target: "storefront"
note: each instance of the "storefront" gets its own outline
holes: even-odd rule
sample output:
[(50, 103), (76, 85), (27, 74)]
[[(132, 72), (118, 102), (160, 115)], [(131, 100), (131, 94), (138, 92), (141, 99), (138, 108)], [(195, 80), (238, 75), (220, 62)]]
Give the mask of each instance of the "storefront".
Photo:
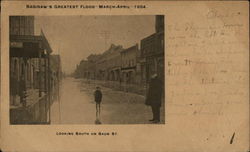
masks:
[(50, 70), (50, 59), (49, 57), (52, 51), (47, 40), (43, 34), (39, 36), (23, 35), (11, 35), (10, 38), (10, 100), (10, 122), (14, 124), (31, 123), (31, 124), (42, 123), (50, 123), (49, 111), (51, 103), (50, 92)]

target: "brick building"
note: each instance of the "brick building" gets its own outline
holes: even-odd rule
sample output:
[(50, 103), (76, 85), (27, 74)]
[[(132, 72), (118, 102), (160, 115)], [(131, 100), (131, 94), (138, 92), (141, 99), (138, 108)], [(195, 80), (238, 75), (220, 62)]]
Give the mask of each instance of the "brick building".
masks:
[(111, 44), (110, 48), (103, 53), (99, 58), (99, 59), (96, 63), (96, 69), (97, 79), (111, 81), (120, 81), (120, 74), (121, 60), (120, 53), (123, 49), (122, 46), (118, 45)]
[[(135, 90), (141, 90), (139, 92), (143, 92), (145, 95), (145, 91), (144, 89), (148, 83), (152, 74), (157, 73), (160, 79), (164, 82), (164, 16), (160, 15), (156, 15), (155, 20), (155, 33), (152, 34), (142, 39), (140, 45), (140, 50), (138, 44), (125, 49), (122, 48), (122, 46), (112, 44), (109, 49), (105, 51), (97, 57), (94, 57), (94, 55), (90, 55), (84, 63), (80, 63), (75, 71), (75, 74), (81, 75), (82, 78), (89, 78), (89, 75), (93, 75), (90, 77), (97, 80), (110, 81), (117, 81), (120, 88), (128, 88), (122, 90), (134, 90), (128, 87), (132, 87)], [(78, 74), (84, 71), (84, 75)]]
[(145, 75), (142, 71), (142, 76), (144, 75), (146, 76), (146, 80), (147, 82), (149, 81), (151, 76), (153, 73), (157, 73), (159, 77), (163, 82), (164, 80), (164, 16), (160, 15), (157, 15), (156, 18), (156, 26), (155, 24), (156, 33), (153, 34), (141, 40), (141, 55), (142, 69), (140, 70), (145, 71)]
[(97, 54), (92, 54), (88, 56), (87, 59), (88, 63), (87, 64), (87, 71), (85, 73), (85, 77), (87, 77), (89, 79), (96, 79), (97, 75), (96, 68), (96, 62), (100, 59), (101, 55)]
[(139, 51), (138, 44), (137, 44), (133, 46), (123, 50), (122, 52), (121, 50), (121, 62), (122, 62), (121, 66), (122, 78), (122, 82), (131, 83), (136, 83), (136, 75), (137, 59), (137, 55)]
[(122, 46), (112, 44), (108, 50), (101, 54), (92, 54), (87, 57), (87, 60), (82, 60), (79, 65), (77, 65), (76, 69), (74, 74), (76, 78), (80, 78), (93, 79), (109, 81), (120, 81), (121, 62), (121, 58), (120, 53), (123, 49)]
[(84, 78), (82, 77), (86, 78), (87, 76), (87, 67), (88, 61), (86, 60), (81, 60), (80, 62), (76, 67), (75, 74), (74, 72), (75, 78), (82, 78), (80, 77)]

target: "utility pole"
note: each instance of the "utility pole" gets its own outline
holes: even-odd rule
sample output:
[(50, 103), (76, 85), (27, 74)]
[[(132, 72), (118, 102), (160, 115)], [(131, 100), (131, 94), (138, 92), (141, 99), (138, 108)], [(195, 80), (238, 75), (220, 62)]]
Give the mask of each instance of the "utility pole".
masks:
[[(105, 49), (107, 49), (107, 39), (109, 38), (110, 34), (110, 32), (106, 30), (102, 31), (100, 34), (104, 39), (105, 45)], [(104, 80), (105, 82), (105, 79)]]

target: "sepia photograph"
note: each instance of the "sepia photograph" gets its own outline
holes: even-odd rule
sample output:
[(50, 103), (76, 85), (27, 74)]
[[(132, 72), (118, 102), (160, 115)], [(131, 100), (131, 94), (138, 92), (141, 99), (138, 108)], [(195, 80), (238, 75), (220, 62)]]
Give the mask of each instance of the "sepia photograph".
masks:
[(86, 16), (78, 15), (73, 16), (9, 16), (9, 75), (10, 87), (9, 116), (11, 125), (29, 125), (42, 124), (46, 125), (61, 124), (91, 124), (95, 125), (106, 124), (165, 124), (166, 120), (165, 115), (165, 60), (164, 56), (165, 52), (164, 29), (165, 28), (164, 15), (90, 15)]
[(0, 151), (21, 152), (45, 152), (49, 151), (58, 152), (64, 151), (75, 152), (108, 152), (112, 151), (137, 152), (225, 152), (245, 152), (249, 150), (249, 3), (241, 1), (111, 1), (60, 1), (48, 1), (44, 0), (34, 1), (16, 1), (2, 0), (1, 5), (1, 98), (0, 111), (1, 115), (0, 130), (1, 138)]

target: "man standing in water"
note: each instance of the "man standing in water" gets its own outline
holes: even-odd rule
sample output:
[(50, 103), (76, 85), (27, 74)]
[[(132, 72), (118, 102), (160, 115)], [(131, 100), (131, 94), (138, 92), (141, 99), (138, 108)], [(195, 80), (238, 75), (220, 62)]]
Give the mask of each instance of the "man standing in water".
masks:
[(149, 86), (148, 92), (146, 97), (146, 101), (145, 104), (151, 106), (153, 114), (153, 119), (148, 121), (153, 121), (153, 123), (159, 123), (160, 121), (160, 110), (161, 104), (162, 90), (163, 92), (162, 85), (163, 85), (161, 81), (158, 77), (157, 74), (153, 74), (150, 81)]
[(94, 94), (96, 105), (96, 124), (100, 124), (101, 123), (99, 119), (100, 117), (100, 104), (102, 100), (102, 93), (100, 89), (100, 87), (96, 87), (96, 92), (95, 90)]

